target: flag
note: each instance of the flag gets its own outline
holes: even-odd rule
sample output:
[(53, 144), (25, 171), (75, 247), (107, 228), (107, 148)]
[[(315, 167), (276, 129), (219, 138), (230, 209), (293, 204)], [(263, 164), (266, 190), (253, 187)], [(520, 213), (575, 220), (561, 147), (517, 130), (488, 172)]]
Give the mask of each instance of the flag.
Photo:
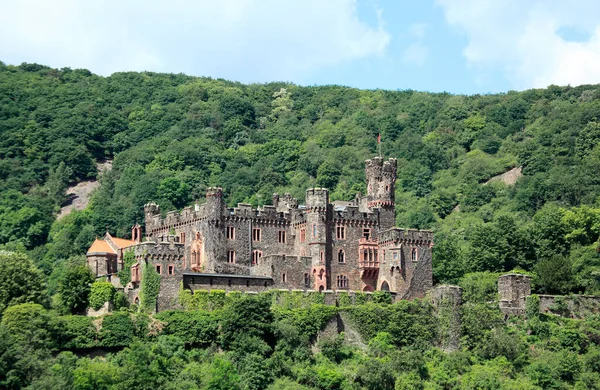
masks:
[(378, 144), (382, 143), (381, 142), (381, 136), (379, 133), (377, 139)]

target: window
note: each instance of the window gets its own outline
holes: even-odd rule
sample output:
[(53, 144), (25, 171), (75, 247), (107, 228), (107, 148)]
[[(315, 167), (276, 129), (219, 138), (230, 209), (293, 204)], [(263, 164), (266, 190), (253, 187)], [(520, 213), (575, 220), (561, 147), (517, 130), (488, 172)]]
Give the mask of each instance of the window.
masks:
[(232, 226), (227, 226), (227, 239), (235, 240), (235, 228)]
[(304, 276), (304, 286), (306, 287), (310, 287), (310, 275), (307, 273), (305, 273)]
[(345, 254), (343, 250), (341, 248), (338, 253), (338, 263), (345, 263)]
[(180, 243), (186, 244), (185, 243), (185, 232), (181, 232), (180, 235)]
[(286, 232), (284, 231), (279, 231), (278, 234), (278, 242), (281, 243), (286, 243)]
[(320, 262), (323, 263), (324, 263), (324, 252), (321, 251), (320, 254)]
[(370, 238), (370, 230), (369, 228), (365, 228), (364, 230), (363, 228), (363, 237), (367, 239), (368, 241)]
[(336, 237), (338, 240), (342, 240), (346, 239), (345, 232), (345, 227), (343, 226), (337, 226), (336, 229)]
[(306, 240), (306, 233), (305, 229), (301, 229), (300, 232), (300, 243), (304, 243)]
[(363, 259), (366, 263), (368, 260), (368, 251), (365, 249), (363, 252)]
[(228, 263), (235, 263), (235, 251), (231, 250), (227, 252), (227, 259)]
[(394, 251), (393, 254), (393, 260), (398, 260), (398, 251)]
[(258, 250), (255, 250), (252, 252), (251, 265), (257, 265), (259, 264), (259, 260), (262, 256), (262, 252)]
[(417, 261), (417, 250), (416, 248), (412, 248), (411, 253), (411, 260), (413, 261)]
[(313, 237), (317, 237), (317, 225), (315, 224), (313, 224)]
[(282, 273), (282, 283), (286, 283), (286, 274), (284, 273)]
[(338, 277), (337, 275), (337, 287), (340, 288), (348, 288), (348, 280), (347, 276), (343, 275), (339, 275)]
[(252, 233), (252, 240), (255, 241), (261, 241), (261, 229), (259, 228), (253, 228)]
[(160, 274), (161, 274), (161, 265), (156, 265), (155, 268), (157, 273)]
[(168, 275), (174, 275), (174, 267), (173, 265), (169, 265), (168, 268)]

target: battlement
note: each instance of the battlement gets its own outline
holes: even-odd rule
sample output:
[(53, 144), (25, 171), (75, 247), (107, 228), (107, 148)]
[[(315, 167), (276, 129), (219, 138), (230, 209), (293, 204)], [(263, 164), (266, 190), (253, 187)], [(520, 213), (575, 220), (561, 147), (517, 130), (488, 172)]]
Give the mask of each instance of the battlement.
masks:
[(382, 157), (375, 157), (365, 161), (365, 168), (368, 173), (393, 174), (395, 177), (397, 169), (397, 159), (393, 158), (389, 158), (386, 162)]
[(232, 209), (229, 209), (229, 217), (236, 217), (254, 219), (285, 220), (290, 220), (290, 213), (281, 211), (278, 211), (276, 206), (266, 205), (261, 208), (253, 208), (252, 205), (244, 203), (239, 203), (238, 206)]
[(415, 245), (433, 246), (433, 233), (428, 230), (409, 229), (393, 228), (379, 233), (378, 238), (380, 243), (391, 243), (398, 244), (403, 243)]
[(285, 193), (281, 198), (278, 193), (274, 193), (272, 199), (272, 205), (280, 212), (288, 211), (294, 209), (298, 209), (298, 199), (294, 198), (289, 193)]
[(217, 197), (223, 198), (223, 191), (221, 187), (208, 187), (206, 190), (206, 198)]
[(306, 207), (309, 209), (316, 208), (320, 208), (325, 209), (329, 204), (329, 190), (322, 188), (311, 188), (306, 190)]

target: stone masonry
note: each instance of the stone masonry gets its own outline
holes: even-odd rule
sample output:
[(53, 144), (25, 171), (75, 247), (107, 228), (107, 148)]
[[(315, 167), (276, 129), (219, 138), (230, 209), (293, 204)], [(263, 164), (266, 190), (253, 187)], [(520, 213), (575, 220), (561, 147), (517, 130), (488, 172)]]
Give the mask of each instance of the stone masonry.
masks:
[(393, 292), (405, 299), (423, 297), (432, 286), (431, 250), (434, 236), (431, 231), (394, 228), (395, 210), (394, 200), (397, 160), (375, 157), (365, 162), (367, 195), (358, 194), (352, 201), (330, 201), (327, 188), (311, 188), (306, 191), (306, 204), (302, 205), (288, 194), (273, 194), (272, 204), (257, 209), (242, 203), (231, 209), (226, 208), (221, 188), (207, 188), (205, 203), (169, 212), (163, 218), (159, 205), (152, 203), (144, 205), (146, 239), (141, 241), (141, 227), (135, 226), (132, 231), (132, 240), (122, 240), (120, 247), (108, 252), (102, 242), (111, 242), (110, 234), (88, 250), (88, 264), (98, 277), (112, 275), (123, 268), (123, 255), (126, 250), (133, 250), (137, 261), (131, 269), (132, 281), (125, 289), (131, 302), (139, 302), (139, 288), (142, 274), (140, 266), (142, 261), (161, 274), (161, 288), (157, 311), (175, 307), (180, 286), (190, 289), (214, 289), (254, 291), (272, 288), (313, 290), (322, 292), (332, 290), (368, 291), (383, 290)]

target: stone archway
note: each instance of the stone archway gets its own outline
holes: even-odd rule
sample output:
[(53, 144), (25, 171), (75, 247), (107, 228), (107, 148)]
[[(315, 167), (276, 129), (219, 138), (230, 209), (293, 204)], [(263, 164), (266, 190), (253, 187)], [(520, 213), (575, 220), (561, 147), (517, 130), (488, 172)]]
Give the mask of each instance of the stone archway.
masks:
[(367, 285), (363, 288), (363, 292), (373, 292), (374, 290), (372, 286), (368, 285)]
[(389, 285), (387, 281), (384, 281), (381, 285), (381, 286), (380, 290), (383, 291), (390, 291)]

